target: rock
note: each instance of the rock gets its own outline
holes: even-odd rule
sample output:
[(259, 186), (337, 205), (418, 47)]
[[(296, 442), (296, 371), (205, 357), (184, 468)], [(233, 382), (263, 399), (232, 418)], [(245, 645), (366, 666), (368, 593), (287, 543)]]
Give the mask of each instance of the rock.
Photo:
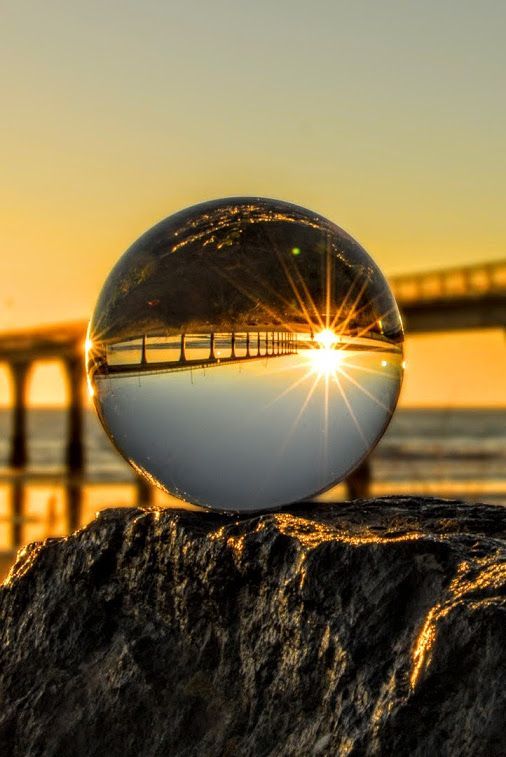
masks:
[(504, 755), (506, 578), (504, 508), (430, 499), (387, 498), (346, 504), (295, 507), (276, 513), (239, 518), (172, 510), (115, 509), (102, 512), (89, 526), (65, 539), (52, 539), (25, 548), (0, 591), (0, 742), (3, 754), (24, 757), (208, 755), (242, 757), (301, 755), (487, 755)]

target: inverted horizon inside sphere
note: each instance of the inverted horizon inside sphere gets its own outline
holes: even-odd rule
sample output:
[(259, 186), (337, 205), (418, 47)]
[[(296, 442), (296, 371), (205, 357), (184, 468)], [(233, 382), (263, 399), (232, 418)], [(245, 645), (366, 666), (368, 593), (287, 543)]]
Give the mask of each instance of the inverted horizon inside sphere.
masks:
[(89, 325), (86, 357), (89, 389), (103, 425), (115, 446), (141, 476), (187, 502), (222, 511), (245, 512), (268, 510), (314, 496), (344, 479), (371, 451), (387, 427), (398, 398), (403, 373), (403, 331), (398, 309), (384, 276), (366, 251), (345, 231), (312, 211), (279, 200), (251, 197), (216, 200), (194, 206), (168, 217), (141, 236), (121, 257), (106, 280)]

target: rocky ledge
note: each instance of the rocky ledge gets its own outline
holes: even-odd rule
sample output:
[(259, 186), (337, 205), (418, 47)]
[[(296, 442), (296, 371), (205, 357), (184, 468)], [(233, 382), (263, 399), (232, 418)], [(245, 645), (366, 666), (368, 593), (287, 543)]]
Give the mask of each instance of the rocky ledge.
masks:
[(3, 754), (17, 756), (133, 756), (202, 755), (240, 757), (328, 755), (502, 755), (506, 754), (504, 672), (506, 568), (504, 508), (429, 499), (388, 498), (336, 505), (294, 507), (278, 513), (242, 518), (168, 510), (118, 509), (105, 511), (89, 526), (65, 539), (53, 539), (26, 547), (0, 591), (0, 742)]

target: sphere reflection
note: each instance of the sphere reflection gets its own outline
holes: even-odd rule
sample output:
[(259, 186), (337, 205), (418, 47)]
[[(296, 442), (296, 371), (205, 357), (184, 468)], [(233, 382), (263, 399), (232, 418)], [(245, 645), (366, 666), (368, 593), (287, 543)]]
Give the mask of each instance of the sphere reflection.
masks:
[(139, 473), (181, 499), (220, 510), (251, 511), (274, 508), (319, 493), (346, 477), (372, 449), (386, 428), (396, 404), (402, 376), (402, 326), (395, 301), (382, 274), (361, 246), (341, 229), (315, 213), (284, 202), (257, 198), (238, 198), (208, 202), (173, 215), (146, 232), (117, 262), (103, 288), (89, 326), (87, 345), (88, 382), (100, 419), (116, 447)]

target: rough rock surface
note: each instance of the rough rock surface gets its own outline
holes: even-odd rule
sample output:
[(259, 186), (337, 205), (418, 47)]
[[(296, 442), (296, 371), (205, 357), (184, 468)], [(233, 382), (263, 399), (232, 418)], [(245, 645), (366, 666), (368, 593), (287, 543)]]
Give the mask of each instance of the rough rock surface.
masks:
[(427, 499), (389, 498), (348, 504), (300, 507), (256, 517), (236, 518), (179, 511), (108, 510), (74, 536), (32, 545), (24, 551), (0, 592), (0, 750), (2, 755), (86, 757), (196, 755), (255, 757), (289, 755), (505, 755), (505, 670), (506, 570), (504, 532), (505, 508)]

